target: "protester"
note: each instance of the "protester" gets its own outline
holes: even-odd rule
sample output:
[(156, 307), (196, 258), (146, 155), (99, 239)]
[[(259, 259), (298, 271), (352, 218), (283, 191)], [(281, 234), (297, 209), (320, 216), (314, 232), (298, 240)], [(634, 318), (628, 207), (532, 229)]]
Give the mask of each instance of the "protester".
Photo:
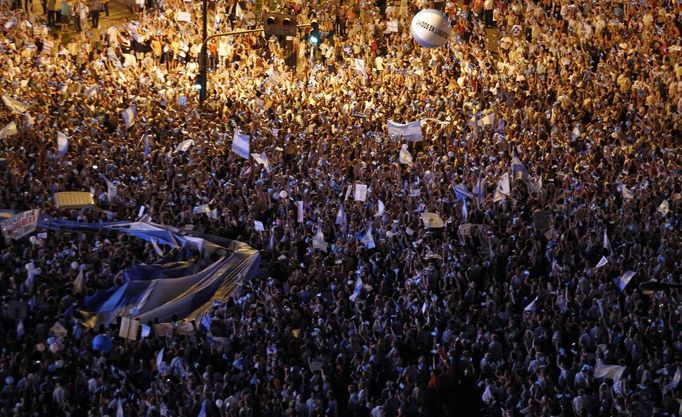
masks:
[[(198, 104), (201, 3), (167, 0), (114, 27), (77, 33), (65, 46), (34, 16), (2, 4), (0, 127), (17, 125), (0, 131), (0, 208), (20, 212), (38, 207), (51, 216), (84, 222), (137, 220), (142, 206), (154, 222), (240, 240), (260, 250), (271, 278), (250, 281), (190, 330), (175, 322), (165, 337), (154, 325), (150, 335), (133, 341), (118, 338), (119, 322), (89, 328), (77, 319), (86, 299), (123, 284), (127, 267), (162, 259), (152, 243), (110, 232), (40, 230), (19, 240), (0, 243), (0, 293), (3, 307), (0, 325), (0, 414), (16, 416), (517, 416), (672, 416), (681, 413), (682, 297), (678, 289), (647, 294), (637, 288), (644, 281), (680, 284), (682, 179), (680, 155), (682, 113), (681, 6), (676, 2), (508, 1), (468, 8), (447, 2), (454, 33), (446, 47), (430, 50), (415, 45), (409, 34), (410, 19), (422, 1), (386, 7), (387, 19), (396, 19), (397, 34), (373, 2), (284, 2), (301, 23), (316, 19), (332, 29), (315, 53), (303, 32), (293, 43), (299, 63), (291, 70), (285, 46), (256, 34), (215, 40), (205, 104)], [(210, 34), (254, 26), (256, 4), (216, 0), (209, 11)], [(92, 191), (98, 207), (71, 211), (55, 209), (50, 196), (59, 191)], [(236, 130), (249, 138), (246, 156), (232, 150)], [(388, 135), (388, 121), (409, 125), (400, 138)], [(94, 0), (89, 5), (94, 29), (102, 3)]]

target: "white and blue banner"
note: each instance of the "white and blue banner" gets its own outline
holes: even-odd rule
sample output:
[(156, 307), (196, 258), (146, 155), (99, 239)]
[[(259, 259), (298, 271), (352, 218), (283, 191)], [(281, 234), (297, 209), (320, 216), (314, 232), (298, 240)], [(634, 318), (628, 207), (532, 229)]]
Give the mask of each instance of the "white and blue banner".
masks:
[(389, 119), (387, 123), (388, 135), (398, 137), (403, 137), (409, 141), (420, 141), (424, 139), (422, 131), (421, 120), (410, 122), (406, 124), (397, 123)]

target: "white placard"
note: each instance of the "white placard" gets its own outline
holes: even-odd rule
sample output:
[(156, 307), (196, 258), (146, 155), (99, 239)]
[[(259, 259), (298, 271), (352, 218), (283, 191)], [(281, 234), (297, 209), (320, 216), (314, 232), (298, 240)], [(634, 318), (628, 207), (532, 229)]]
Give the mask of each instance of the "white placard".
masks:
[(355, 185), (354, 196), (354, 200), (363, 202), (366, 201), (367, 193), (367, 185), (365, 184), (357, 184)]

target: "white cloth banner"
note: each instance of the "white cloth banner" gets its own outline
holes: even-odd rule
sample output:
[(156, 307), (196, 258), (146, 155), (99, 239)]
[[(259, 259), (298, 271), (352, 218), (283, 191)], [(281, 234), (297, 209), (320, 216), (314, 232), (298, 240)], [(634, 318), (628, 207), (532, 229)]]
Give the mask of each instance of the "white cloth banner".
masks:
[(250, 140), (250, 136), (248, 135), (241, 134), (237, 128), (234, 133), (232, 144), (232, 151), (241, 157), (248, 160), (250, 157), (250, 148), (249, 144)]
[(612, 365), (600, 365), (595, 368), (593, 374), (594, 378), (607, 378), (616, 381), (622, 378), (622, 376), (626, 368), (624, 366)]
[(388, 134), (391, 136), (403, 137), (409, 141), (420, 141), (424, 139), (422, 131), (421, 120), (410, 122), (406, 124), (402, 124), (395, 122), (389, 119), (387, 123)]

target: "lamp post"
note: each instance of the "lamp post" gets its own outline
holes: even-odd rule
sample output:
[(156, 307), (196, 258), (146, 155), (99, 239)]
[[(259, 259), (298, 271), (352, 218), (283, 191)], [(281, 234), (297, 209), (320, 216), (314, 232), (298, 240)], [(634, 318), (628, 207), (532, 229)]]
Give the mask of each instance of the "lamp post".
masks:
[(207, 0), (202, 0), (202, 45), (200, 57), (200, 71), (199, 90), (200, 103), (202, 106), (206, 98), (207, 78), (207, 53), (206, 49), (207, 35)]

